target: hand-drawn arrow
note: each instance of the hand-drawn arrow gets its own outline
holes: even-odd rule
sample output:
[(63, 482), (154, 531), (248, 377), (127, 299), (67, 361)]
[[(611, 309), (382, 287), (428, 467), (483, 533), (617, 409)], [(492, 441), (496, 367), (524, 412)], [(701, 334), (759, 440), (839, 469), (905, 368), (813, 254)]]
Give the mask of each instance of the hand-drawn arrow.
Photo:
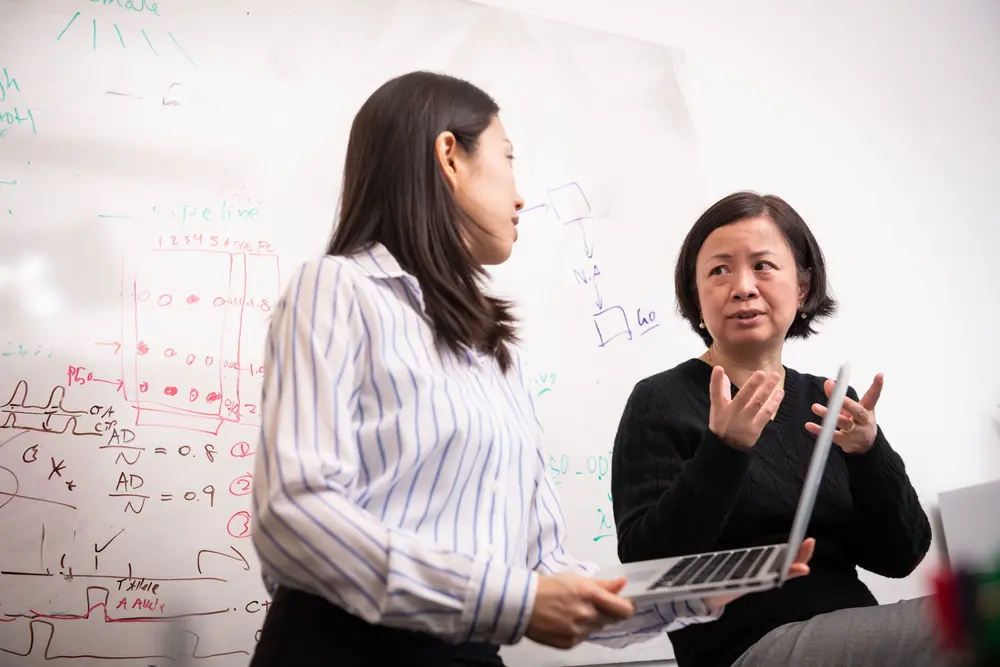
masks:
[(110, 380), (106, 380), (97, 378), (93, 378), (92, 381), (97, 382), (116, 385), (116, 392), (121, 391), (124, 383), (122, 379)]
[(542, 203), (526, 208), (524, 208), (519, 211), (519, 215), (524, 215), (530, 212), (537, 211), (539, 210), (547, 213), (549, 208), (548, 204)]
[(589, 241), (585, 224), (585, 221), (593, 219), (591, 216), (585, 216), (583, 217), (575, 218), (564, 223), (564, 225), (577, 224), (580, 230), (583, 243), (584, 254), (589, 258), (593, 258), (594, 252), (594, 245)]
[(95, 342), (95, 345), (110, 346), (114, 346), (113, 354), (117, 354), (120, 349), (122, 344), (117, 341), (112, 342)]
[(202, 574), (201, 558), (203, 554), (211, 554), (218, 555), (223, 557), (241, 562), (245, 571), (250, 571), (250, 566), (246, 559), (236, 548), (231, 546), (230, 549), (236, 554), (235, 556), (227, 553), (206, 549), (200, 550), (197, 555), (197, 569), (199, 574)]

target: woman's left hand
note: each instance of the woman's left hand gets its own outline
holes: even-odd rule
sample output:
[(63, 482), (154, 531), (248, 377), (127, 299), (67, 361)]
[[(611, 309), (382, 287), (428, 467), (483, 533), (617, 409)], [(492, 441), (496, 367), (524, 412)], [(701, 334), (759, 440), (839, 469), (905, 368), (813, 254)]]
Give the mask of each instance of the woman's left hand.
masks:
[[(841, 412), (837, 424), (838, 430), (834, 433), (833, 441), (847, 454), (858, 454), (866, 452), (873, 446), (877, 433), (877, 425), (874, 409), (883, 388), (883, 376), (880, 372), (875, 377), (873, 382), (859, 402), (845, 396)], [(809, 422), (805, 424), (805, 429), (814, 435), (819, 435), (822, 429), (820, 424)], [(828, 398), (832, 395), (836, 381), (829, 379), (824, 382), (824, 390)], [(825, 417), (828, 411), (824, 405), (813, 404), (812, 411), (820, 417)]]

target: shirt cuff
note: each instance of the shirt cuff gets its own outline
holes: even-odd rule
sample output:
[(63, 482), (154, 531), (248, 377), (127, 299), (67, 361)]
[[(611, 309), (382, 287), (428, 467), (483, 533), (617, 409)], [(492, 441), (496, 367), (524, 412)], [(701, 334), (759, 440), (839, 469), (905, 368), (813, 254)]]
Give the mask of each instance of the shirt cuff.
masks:
[(721, 616), (725, 609), (725, 605), (710, 605), (708, 599), (690, 599), (655, 604), (654, 608), (669, 632), (692, 624), (710, 622), (715, 620)]
[(514, 644), (521, 640), (527, 631), (535, 600), (539, 575), (528, 569), (512, 568), (497, 560), (477, 559), (473, 567), (470, 593), (463, 614), (470, 630), (469, 641), (482, 641), (497, 644)]

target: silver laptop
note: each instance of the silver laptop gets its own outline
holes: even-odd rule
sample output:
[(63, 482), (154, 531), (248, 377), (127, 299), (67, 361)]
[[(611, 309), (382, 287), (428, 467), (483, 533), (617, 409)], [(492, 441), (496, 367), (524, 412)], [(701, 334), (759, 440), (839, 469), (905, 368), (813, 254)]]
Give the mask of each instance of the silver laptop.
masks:
[(931, 508), (930, 515), (939, 547), (943, 552), (943, 565), (975, 567), (992, 563), (1000, 545), (1000, 522), (989, 519), (1000, 505), (1000, 479), (967, 487), (939, 492), (939, 508)]
[(840, 367), (835, 388), (827, 404), (829, 411), (822, 423), (822, 430), (816, 441), (789, 537), (787, 543), (697, 554), (617, 565), (602, 569), (597, 576), (604, 578), (627, 577), (627, 582), (620, 594), (638, 604), (645, 604), (765, 590), (782, 586), (804, 538), (809, 523), (848, 385), (848, 363)]

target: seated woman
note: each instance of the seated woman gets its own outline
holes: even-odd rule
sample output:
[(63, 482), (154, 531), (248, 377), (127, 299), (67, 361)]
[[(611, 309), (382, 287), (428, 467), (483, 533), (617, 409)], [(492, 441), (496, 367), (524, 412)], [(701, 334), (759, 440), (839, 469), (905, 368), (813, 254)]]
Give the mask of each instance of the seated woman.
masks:
[[(685, 238), (675, 269), (675, 288), (680, 311), (709, 347), (703, 355), (638, 382), (628, 400), (615, 441), (612, 463), (612, 492), (621, 561), (625, 562), (782, 542), (788, 537), (824, 406), (835, 383), (782, 366), (783, 341), (816, 333), (812, 324), (836, 311), (829, 293), (821, 249), (801, 216), (780, 198), (740, 192), (720, 200), (702, 215)], [(679, 667), (906, 665), (912, 667), (936, 663), (934, 637), (925, 617), (931, 610), (922, 598), (881, 607), (857, 575), (857, 566), (886, 577), (905, 578), (928, 552), (932, 530), (899, 458), (876, 423), (875, 408), (884, 383), (880, 373), (861, 399), (852, 387), (846, 400), (808, 532), (817, 539), (810, 574), (777, 589), (735, 600), (718, 621), (670, 632)]]

